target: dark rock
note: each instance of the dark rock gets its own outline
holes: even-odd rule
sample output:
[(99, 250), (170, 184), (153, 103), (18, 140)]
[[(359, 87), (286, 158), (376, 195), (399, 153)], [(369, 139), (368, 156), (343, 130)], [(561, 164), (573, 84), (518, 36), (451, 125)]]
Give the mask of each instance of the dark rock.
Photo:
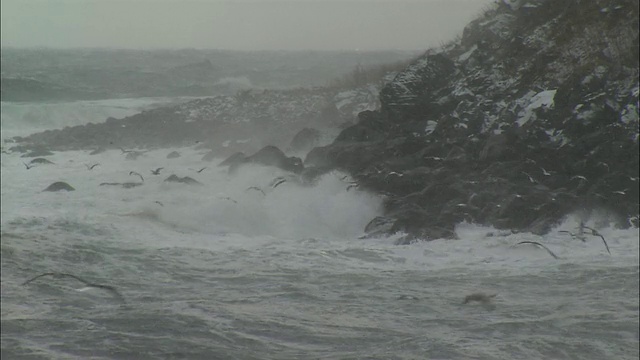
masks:
[(32, 160), (31, 159), (30, 164), (55, 164), (47, 159), (41, 158), (36, 158)]
[(396, 219), (390, 217), (384, 216), (378, 216), (373, 219), (365, 226), (364, 230), (366, 234), (364, 237), (368, 238), (373, 237), (386, 235), (390, 233), (396, 220)]
[(269, 145), (263, 148), (251, 156), (246, 157), (241, 153), (237, 153), (225, 160), (222, 164), (229, 164), (229, 171), (232, 172), (236, 171), (238, 167), (244, 164), (256, 164), (268, 166), (273, 166), (283, 170), (298, 174), (302, 172), (304, 168), (302, 160), (297, 157), (288, 157), (277, 147)]
[(237, 152), (230, 156), (226, 159), (219, 163), (218, 166), (236, 166), (247, 161), (247, 159), (246, 155), (242, 152)]
[(324, 175), (334, 170), (329, 167), (305, 167), (300, 174), (300, 179), (302, 184), (309, 185), (314, 185), (317, 181), (320, 178)]
[(163, 181), (168, 182), (174, 182), (187, 184), (194, 185), (202, 185), (202, 183), (201, 183), (196, 180), (192, 178), (187, 176), (183, 177), (178, 177), (177, 175), (173, 174), (172, 174)]
[(130, 151), (126, 153), (125, 158), (127, 160), (135, 160), (139, 157), (145, 154), (144, 153), (143, 151)]
[(101, 183), (100, 186), (120, 186), (126, 189), (128, 189), (136, 187), (143, 185), (143, 183), (141, 182), (129, 182), (121, 183), (115, 182), (111, 183), (105, 182), (106, 183)]
[(211, 162), (212, 161), (217, 157), (216, 153), (214, 151), (210, 151), (206, 153), (201, 159), (203, 161)]
[(174, 151), (170, 153), (169, 153), (166, 158), (169, 159), (179, 158), (181, 156), (179, 152), (175, 151)]
[(320, 138), (320, 131), (316, 129), (310, 128), (302, 128), (294, 137), (291, 142), (290, 147), (292, 151), (307, 151), (317, 145)]
[(52, 192), (64, 190), (67, 191), (74, 191), (75, 189), (67, 183), (65, 182), (57, 182), (53, 183), (45, 189), (42, 191), (48, 191)]
[(439, 93), (447, 83), (456, 70), (455, 64), (443, 54), (425, 55), (418, 59), (404, 71), (397, 75), (395, 79), (388, 85), (384, 87), (380, 94), (380, 99), (382, 106), (382, 111), (393, 114), (392, 121), (397, 122), (406, 122), (413, 121), (421, 115), (443, 110), (436, 100)]

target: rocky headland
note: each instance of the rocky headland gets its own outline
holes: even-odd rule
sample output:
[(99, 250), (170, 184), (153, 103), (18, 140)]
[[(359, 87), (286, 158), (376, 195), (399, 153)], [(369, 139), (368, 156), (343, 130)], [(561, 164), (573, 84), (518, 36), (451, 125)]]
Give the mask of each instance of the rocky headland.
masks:
[(14, 139), (14, 150), (24, 151), (45, 148), (53, 151), (106, 148), (148, 148), (193, 144), (209, 149), (216, 156), (228, 156), (237, 152), (252, 153), (270, 144), (289, 152), (308, 152), (302, 165), (306, 171), (320, 174), (335, 168), (350, 174), (357, 189), (375, 192), (385, 196), (385, 215), (372, 220), (365, 230), (370, 236), (401, 232), (408, 234), (400, 242), (454, 237), (454, 225), (464, 221), (511, 230), (544, 234), (570, 212), (601, 210), (610, 214), (620, 227), (638, 226), (639, 200), (639, 115), (638, 5), (636, 1), (603, 1), (504, 0), (496, 3), (465, 28), (462, 36), (439, 49), (428, 50), (380, 88), (373, 85), (347, 91), (324, 88), (282, 91), (242, 91), (234, 96), (220, 96), (145, 112), (126, 119), (109, 119), (104, 123), (50, 131)]

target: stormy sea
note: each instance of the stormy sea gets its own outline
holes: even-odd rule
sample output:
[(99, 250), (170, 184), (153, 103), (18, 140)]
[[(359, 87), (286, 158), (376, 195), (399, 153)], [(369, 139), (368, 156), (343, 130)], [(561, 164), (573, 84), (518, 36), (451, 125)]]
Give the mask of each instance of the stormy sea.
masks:
[[(344, 173), (327, 173), (313, 186), (302, 186), (290, 181), (274, 186), (272, 180), (284, 174), (273, 168), (246, 165), (233, 174), (216, 165), (221, 161), (201, 162), (204, 152), (194, 146), (143, 151), (135, 160), (127, 160), (125, 151), (137, 149), (110, 150), (90, 156), (90, 150), (58, 152), (46, 157), (51, 162), (32, 165), (18, 153), (4, 150), (1, 156), (1, 359), (637, 359), (639, 355), (638, 228), (619, 229), (608, 212), (594, 208), (574, 213), (545, 236), (499, 230), (468, 223), (458, 224), (455, 239), (395, 245), (396, 237), (361, 238), (367, 222), (381, 213), (383, 197), (356, 189), (347, 190)], [(57, 103), (2, 103), (2, 138), (93, 121), (110, 116), (123, 117), (170, 99), (124, 99)], [(45, 188), (58, 180), (70, 184), (75, 191), (45, 192)], [(172, 175), (194, 178), (199, 184), (170, 183), (163, 180)], [(464, 302), (466, 296), (476, 293), (496, 296), (485, 301)], [(581, 222), (601, 235), (580, 234)], [(28, 280), (45, 273), (51, 273), (25, 284)], [(175, 150), (180, 157), (167, 158)]]

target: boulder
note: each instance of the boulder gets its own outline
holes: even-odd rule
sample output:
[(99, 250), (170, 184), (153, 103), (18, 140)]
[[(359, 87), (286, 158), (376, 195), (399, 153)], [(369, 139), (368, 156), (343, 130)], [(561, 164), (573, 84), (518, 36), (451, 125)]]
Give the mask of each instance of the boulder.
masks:
[(171, 159), (178, 158), (181, 156), (179, 152), (175, 151), (173, 151), (169, 153), (166, 157), (167, 159)]
[(269, 145), (250, 156), (245, 157), (243, 153), (237, 153), (228, 158), (220, 164), (221, 166), (228, 165), (230, 172), (235, 172), (242, 164), (256, 164), (276, 167), (286, 171), (298, 174), (304, 170), (304, 166), (302, 160), (297, 157), (287, 157), (280, 149), (275, 146)]
[(203, 161), (211, 162), (212, 161), (217, 157), (216, 153), (214, 151), (210, 151), (206, 153), (201, 159)]
[(63, 190), (68, 191), (72, 191), (76, 190), (72, 186), (65, 182), (54, 182), (49, 186), (45, 189), (42, 191), (45, 191), (54, 192)]
[(174, 182), (187, 184), (192, 185), (202, 185), (202, 183), (201, 183), (196, 180), (192, 178), (187, 176), (183, 177), (178, 177), (177, 175), (173, 174), (172, 174), (163, 181), (168, 182)]
[(104, 182), (106, 183), (101, 183), (100, 186), (120, 186), (123, 188), (128, 189), (136, 187), (143, 185), (143, 183), (141, 182), (127, 182), (123, 183), (113, 182), (114, 183), (108, 182)]
[(45, 164), (43, 165), (50, 164), (55, 164), (47, 159), (43, 158), (36, 158), (32, 160), (31, 160), (29, 164)]
[(291, 142), (290, 147), (292, 151), (307, 151), (317, 145), (320, 138), (320, 131), (316, 129), (310, 128), (302, 128), (294, 137)]

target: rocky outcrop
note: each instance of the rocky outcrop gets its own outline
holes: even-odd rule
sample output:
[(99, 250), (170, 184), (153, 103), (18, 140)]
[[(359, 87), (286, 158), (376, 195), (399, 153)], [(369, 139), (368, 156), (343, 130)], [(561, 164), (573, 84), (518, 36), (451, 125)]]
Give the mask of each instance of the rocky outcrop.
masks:
[(141, 182), (126, 182), (122, 183), (116, 182), (104, 182), (99, 185), (100, 186), (119, 186), (125, 189), (129, 189), (137, 187), (143, 185), (143, 183)]
[[(220, 96), (144, 112), (132, 117), (42, 133), (15, 139), (14, 151), (48, 148), (54, 150), (87, 148), (192, 146), (194, 140), (200, 140), (199, 148), (211, 150), (202, 160), (237, 154), (222, 162), (232, 170), (247, 163), (275, 166), (311, 180), (334, 168), (349, 173), (356, 183), (348, 186), (384, 195), (384, 214), (370, 222), (366, 229), (371, 235), (401, 232), (408, 234), (399, 243), (454, 236), (454, 226), (463, 221), (542, 234), (571, 211), (602, 208), (617, 216), (619, 227), (638, 219), (639, 119), (638, 6), (633, 0), (605, 1), (501, 0), (466, 27), (460, 39), (423, 54), (379, 91), (379, 96), (373, 101), (371, 88), (342, 91), (323, 89), (302, 89), (294, 91), (240, 91), (234, 96)], [(331, 144), (311, 149), (303, 163), (281, 152), (303, 128), (343, 129)]]
[(304, 166), (302, 160), (297, 157), (288, 157), (278, 148), (274, 146), (267, 146), (250, 156), (246, 156), (241, 152), (234, 154), (219, 164), (219, 166), (228, 166), (230, 174), (234, 172), (241, 166), (247, 164), (254, 164), (277, 167), (282, 170), (298, 174), (304, 170)]
[(409, 234), (401, 242), (454, 236), (453, 227), (461, 221), (492, 225), (498, 228), (544, 233), (570, 211), (600, 207), (618, 215), (620, 226), (628, 226), (627, 219), (637, 217), (639, 200), (638, 185), (638, 8), (632, 1), (620, 1), (614, 6), (602, 1), (560, 3), (548, 0), (531, 0), (499, 4), (467, 27), (461, 40), (446, 46), (439, 52), (429, 50), (380, 91), (381, 110), (360, 112), (357, 124), (343, 130), (332, 144), (314, 149), (306, 156), (305, 165), (328, 166), (349, 172), (363, 189), (386, 195), (384, 217), (373, 219), (367, 229), (371, 234), (403, 232)]
[(50, 164), (54, 164), (54, 163), (47, 159), (43, 158), (35, 158), (30, 161), (29, 164), (40, 164), (45, 165)]
[(290, 150), (298, 152), (303, 151), (307, 151), (318, 145), (321, 136), (321, 132), (319, 130), (311, 128), (302, 128), (293, 138), (290, 145)]
[(163, 181), (168, 182), (174, 182), (192, 185), (202, 185), (202, 183), (201, 183), (196, 180), (192, 178), (187, 176), (183, 177), (180, 177), (174, 174), (172, 174)]
[(54, 182), (49, 186), (45, 189), (43, 191), (51, 192), (62, 191), (62, 190), (67, 191), (74, 191), (76, 190), (72, 186), (65, 182)]
[(181, 157), (180, 153), (176, 151), (172, 151), (165, 157), (168, 159), (173, 159)]
[[(12, 151), (24, 151), (39, 150), (30, 156), (46, 156), (48, 150), (62, 151), (84, 149), (105, 149), (132, 148), (145, 149), (186, 146), (192, 146), (195, 139), (198, 143), (197, 148), (212, 151), (210, 158), (227, 156), (239, 151), (250, 153), (269, 145), (286, 148), (297, 133), (306, 128), (315, 128), (319, 134), (313, 146), (329, 143), (332, 139), (324, 140), (323, 133), (354, 122), (356, 109), (371, 108), (376, 105), (370, 99), (372, 92), (378, 93), (372, 85), (346, 92), (324, 88), (255, 91), (250, 89), (238, 92), (235, 96), (219, 96), (194, 100), (185, 103), (147, 110), (135, 115), (121, 119), (109, 118), (103, 123), (82, 125), (47, 131), (13, 139)], [(134, 159), (136, 155), (128, 153), (129, 158)]]

